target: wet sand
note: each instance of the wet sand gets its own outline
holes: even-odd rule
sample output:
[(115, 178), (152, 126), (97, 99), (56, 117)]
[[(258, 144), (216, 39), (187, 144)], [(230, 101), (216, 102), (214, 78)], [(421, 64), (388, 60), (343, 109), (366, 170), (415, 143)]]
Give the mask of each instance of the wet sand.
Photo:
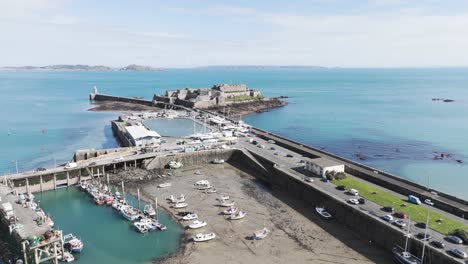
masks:
[[(132, 188), (139, 185), (145, 199), (152, 199), (157, 196), (159, 204), (175, 216), (178, 211), (189, 211), (197, 213), (200, 220), (207, 221), (208, 225), (200, 229), (186, 231), (181, 250), (175, 255), (159, 262), (168, 264), (183, 263), (322, 263), (391, 263), (389, 254), (375, 247), (367, 241), (363, 241), (357, 234), (336, 222), (320, 219), (311, 206), (280, 193), (273, 193), (251, 176), (227, 164), (214, 165), (177, 169), (172, 177), (154, 178), (155, 173), (142, 170), (122, 172), (122, 176), (126, 178)], [(236, 202), (236, 206), (246, 211), (248, 216), (240, 220), (227, 220), (227, 216), (219, 215), (225, 208), (217, 206), (216, 198), (220, 195), (228, 195)], [(178, 196), (183, 193), (186, 197), (189, 205), (184, 209), (173, 209), (165, 199), (172, 194)], [(215, 194), (207, 194), (192, 187), (195, 182), (206, 178), (219, 191)], [(191, 242), (190, 237), (201, 232), (215, 232), (217, 236), (215, 240), (198, 243)], [(273, 231), (265, 240), (251, 240), (253, 232), (265, 226)], [(172, 182), (172, 187), (158, 189), (157, 185), (163, 182)], [(132, 185), (128, 177), (139, 180), (139, 184)], [(202, 170), (204, 175), (195, 175), (195, 170)], [(179, 220), (184, 227), (191, 222)], [(151, 180), (148, 175), (153, 175)]]

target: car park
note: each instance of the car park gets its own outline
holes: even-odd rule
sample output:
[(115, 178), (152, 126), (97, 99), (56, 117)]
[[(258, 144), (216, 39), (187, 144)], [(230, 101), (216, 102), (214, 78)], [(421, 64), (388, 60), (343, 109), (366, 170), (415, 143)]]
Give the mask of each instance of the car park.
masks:
[(448, 251), (448, 252), (454, 256), (459, 258), (464, 259), (468, 257), (467, 253), (462, 250), (458, 248), (453, 248)]
[(355, 205), (359, 204), (359, 201), (357, 199), (351, 198), (352, 199), (348, 199), (348, 203)]
[(384, 209), (382, 210), (386, 212), (393, 213), (394, 212), (394, 208), (390, 206), (385, 206), (381, 209)]
[(402, 228), (406, 226), (406, 224), (403, 220), (399, 219), (395, 221), (394, 220), (393, 224), (401, 228)]
[(351, 195), (358, 196), (359, 194), (358, 190), (354, 189), (350, 189), (349, 191), (348, 189), (348, 193)]
[(406, 219), (407, 217), (407, 215), (403, 212), (398, 212), (394, 213), (394, 216), (401, 219)]
[(464, 241), (460, 238), (456, 236), (450, 235), (451, 236), (447, 236), (445, 239), (450, 242), (456, 244), (462, 244), (463, 242)]
[(346, 190), (346, 186), (344, 185), (340, 185), (336, 187), (337, 190), (344, 191)]
[(419, 239), (423, 241), (427, 241), (431, 239), (433, 237), (429, 234), (421, 233), (419, 233), (415, 236)]
[(445, 244), (443, 242), (437, 241), (433, 240), (435, 241), (431, 241), (430, 244), (435, 247), (441, 249), (445, 247)]
[(382, 217), (382, 219), (388, 222), (389, 222), (393, 221), (393, 217), (390, 215), (386, 215)]
[(366, 200), (363, 198), (359, 198), (358, 200), (359, 204), (365, 204)]

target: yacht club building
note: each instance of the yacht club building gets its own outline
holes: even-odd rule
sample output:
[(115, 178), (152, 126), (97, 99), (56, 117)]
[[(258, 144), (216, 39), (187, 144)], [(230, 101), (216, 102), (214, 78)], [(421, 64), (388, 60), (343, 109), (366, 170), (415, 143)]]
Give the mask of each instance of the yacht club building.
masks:
[(149, 130), (145, 127), (141, 125), (134, 125), (132, 126), (128, 126), (124, 129), (126, 129), (126, 135), (130, 142), (135, 146), (152, 146), (159, 145), (161, 136), (156, 132), (151, 130)]

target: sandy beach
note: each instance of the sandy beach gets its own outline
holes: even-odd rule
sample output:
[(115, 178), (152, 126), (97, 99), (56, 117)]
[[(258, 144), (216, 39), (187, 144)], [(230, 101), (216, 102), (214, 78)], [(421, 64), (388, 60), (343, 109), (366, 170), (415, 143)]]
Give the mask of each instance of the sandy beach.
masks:
[[(355, 233), (338, 223), (321, 219), (314, 212), (314, 208), (300, 201), (291, 199), (280, 193), (273, 193), (253, 177), (225, 163), (220, 165), (209, 165), (178, 169), (170, 176), (156, 179), (155, 175), (162, 172), (140, 170), (121, 172), (114, 179), (124, 179), (129, 189), (140, 188), (143, 198), (148, 200), (157, 197), (160, 205), (179, 219), (177, 211), (189, 211), (197, 213), (200, 220), (206, 221), (208, 225), (200, 229), (192, 230), (186, 229), (182, 244), (181, 250), (175, 255), (160, 261), (167, 264), (184, 263), (346, 263), (391, 263), (389, 254), (364, 241)], [(228, 220), (228, 216), (219, 214), (226, 208), (218, 206), (216, 198), (221, 195), (228, 195), (239, 207), (247, 212), (247, 216), (239, 220)], [(176, 196), (184, 194), (189, 205), (184, 209), (172, 209), (166, 198), (172, 194)], [(208, 194), (194, 188), (195, 181), (208, 179), (218, 192), (214, 194)], [(215, 240), (201, 243), (193, 243), (190, 238), (197, 233), (207, 233), (214, 232), (217, 236)], [(265, 240), (251, 240), (253, 232), (264, 227), (273, 231)], [(158, 183), (171, 182), (172, 186), (167, 188), (157, 188)], [(188, 226), (190, 221), (179, 221), (182, 226)], [(195, 174), (196, 170), (203, 171), (202, 175)]]

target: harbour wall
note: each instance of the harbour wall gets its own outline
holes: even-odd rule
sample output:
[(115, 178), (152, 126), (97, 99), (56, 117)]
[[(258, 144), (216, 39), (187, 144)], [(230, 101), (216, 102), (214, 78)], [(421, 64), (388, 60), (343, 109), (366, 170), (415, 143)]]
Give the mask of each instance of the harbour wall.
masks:
[(336, 155), (313, 147), (304, 145), (299, 142), (256, 128), (252, 128), (254, 134), (265, 140), (274, 140), (276, 144), (290, 150), (309, 158), (326, 157), (341, 162), (345, 165), (345, 171), (355, 176), (383, 187), (394, 191), (404, 195), (414, 195), (418, 197), (422, 200), (426, 199), (430, 199), (435, 203), (435, 207), (460, 217), (468, 216), (468, 201), (440, 192), (436, 195), (432, 194), (426, 187), (413, 182), (383, 171)]
[(108, 155), (115, 154), (115, 156), (119, 156), (119, 153), (130, 151), (132, 151), (130, 150), (136, 151), (140, 149), (136, 147), (132, 148), (122, 148), (102, 149), (98, 149), (80, 150), (76, 151), (73, 157), (73, 161), (76, 162), (86, 160), (93, 158), (96, 158), (103, 155)]
[[(312, 183), (305, 183), (300, 175), (295, 175), (277, 166), (272, 162), (258, 155), (251, 153), (269, 172), (266, 180), (273, 191), (285, 193), (297, 199), (304, 201), (310, 205), (310, 210), (314, 210), (316, 206), (323, 206), (333, 215), (333, 219), (360, 234), (363, 238), (380, 247), (390, 252), (395, 245), (405, 245), (404, 231), (381, 220), (370, 212), (363, 210), (356, 206), (347, 204), (344, 200), (325, 191), (316, 186)], [(431, 247), (426, 245), (424, 263), (442, 263), (451, 264), (460, 263), (458, 260)], [(417, 256), (421, 256), (423, 243), (419, 240), (410, 237), (409, 248), (410, 252)], [(334, 230), (327, 230), (333, 234)], [(261, 181), (266, 181), (263, 177)], [(326, 229), (326, 223), (323, 227)]]
[(124, 97), (108, 95), (96, 93), (92, 93), (91, 95), (90, 93), (90, 100), (99, 101), (113, 101), (131, 103), (145, 105), (150, 106), (154, 106), (153, 102), (148, 100), (140, 99), (136, 98)]

